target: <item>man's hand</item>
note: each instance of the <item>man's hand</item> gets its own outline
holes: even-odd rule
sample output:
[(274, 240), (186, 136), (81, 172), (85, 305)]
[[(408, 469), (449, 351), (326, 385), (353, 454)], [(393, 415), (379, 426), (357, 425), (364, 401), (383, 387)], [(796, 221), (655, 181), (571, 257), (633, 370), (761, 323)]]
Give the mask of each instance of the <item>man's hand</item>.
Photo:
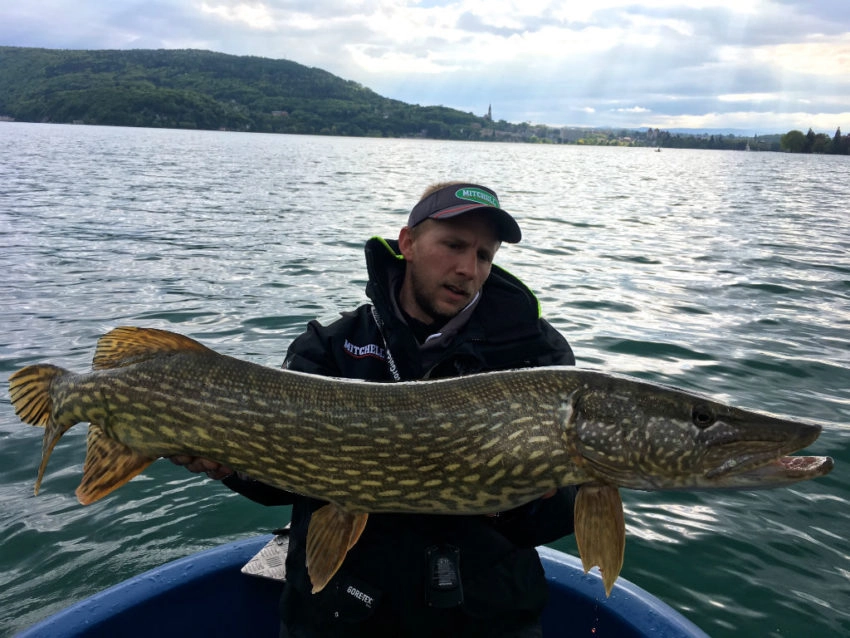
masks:
[(212, 460), (200, 457), (194, 457), (187, 455), (175, 455), (167, 458), (176, 465), (182, 466), (194, 473), (205, 473), (211, 479), (216, 480), (220, 480), (232, 474), (234, 471), (230, 468)]

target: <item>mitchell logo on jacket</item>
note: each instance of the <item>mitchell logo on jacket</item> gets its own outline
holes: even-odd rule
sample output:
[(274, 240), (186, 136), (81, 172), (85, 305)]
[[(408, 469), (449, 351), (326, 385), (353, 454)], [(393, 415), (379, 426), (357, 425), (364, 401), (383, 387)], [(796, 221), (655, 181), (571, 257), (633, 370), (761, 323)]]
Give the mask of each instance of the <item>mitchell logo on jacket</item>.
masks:
[(374, 343), (361, 346), (354, 345), (346, 338), (343, 348), (351, 356), (359, 359), (369, 357), (377, 358), (382, 361), (386, 361), (386, 352), (384, 348)]

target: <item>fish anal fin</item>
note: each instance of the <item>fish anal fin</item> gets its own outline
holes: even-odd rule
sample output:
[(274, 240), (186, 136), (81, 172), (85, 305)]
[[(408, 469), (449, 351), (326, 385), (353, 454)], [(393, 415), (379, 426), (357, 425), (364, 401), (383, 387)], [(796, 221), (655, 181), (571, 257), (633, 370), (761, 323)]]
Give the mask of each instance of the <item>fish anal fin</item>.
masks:
[(143, 361), (164, 353), (192, 351), (201, 352), (212, 352), (209, 348), (188, 337), (167, 331), (155, 329), (124, 326), (116, 328), (101, 337), (98, 341), (92, 365), (94, 370), (118, 368)]
[(77, 498), (81, 504), (86, 505), (93, 503), (126, 483), (140, 473), (156, 459), (139, 454), (119, 441), (108, 437), (99, 425), (90, 424), (87, 437), (87, 451), (84, 465), (82, 481), (76, 491)]
[(317, 593), (323, 589), (341, 566), (349, 549), (354, 546), (365, 528), (368, 517), (368, 513), (352, 514), (333, 504), (329, 504), (320, 508), (312, 514), (307, 536), (306, 563), (312, 586), (312, 593)]
[(588, 572), (593, 566), (599, 566), (607, 597), (609, 596), (623, 565), (625, 544), (625, 526), (623, 509), (619, 491), (615, 486), (586, 484), (578, 490), (575, 507), (575, 536), (584, 571)]

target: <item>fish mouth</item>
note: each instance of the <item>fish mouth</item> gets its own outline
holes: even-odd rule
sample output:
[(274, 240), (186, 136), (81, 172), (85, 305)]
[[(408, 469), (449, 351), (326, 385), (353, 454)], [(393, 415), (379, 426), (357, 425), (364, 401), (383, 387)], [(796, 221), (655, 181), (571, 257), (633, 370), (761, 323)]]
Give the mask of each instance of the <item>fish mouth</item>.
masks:
[(733, 460), (707, 473), (706, 478), (710, 479), (713, 486), (727, 488), (754, 489), (774, 487), (825, 476), (834, 468), (834, 461), (831, 457), (817, 456), (783, 456), (765, 461), (757, 458), (748, 459), (744, 464)]
[[(714, 482), (733, 477), (763, 476), (767, 479), (776, 478), (784, 474), (790, 477), (795, 473), (792, 468), (799, 472), (811, 466), (811, 459), (827, 457), (786, 456), (803, 449), (814, 443), (822, 432), (822, 427), (816, 424), (784, 422), (769, 419), (767, 423), (762, 423), (751, 433), (736, 427), (715, 431), (709, 444), (709, 458), (713, 458), (720, 463), (705, 473), (705, 478)], [(794, 459), (809, 459), (809, 461), (794, 461)]]

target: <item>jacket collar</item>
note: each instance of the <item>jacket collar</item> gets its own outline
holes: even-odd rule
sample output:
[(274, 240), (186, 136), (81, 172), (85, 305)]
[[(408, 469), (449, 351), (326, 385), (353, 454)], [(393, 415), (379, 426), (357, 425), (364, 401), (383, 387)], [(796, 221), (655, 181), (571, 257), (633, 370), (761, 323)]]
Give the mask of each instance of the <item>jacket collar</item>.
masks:
[[(508, 329), (524, 323), (532, 323), (536, 326), (540, 313), (539, 303), (532, 291), (516, 277), (494, 264), (490, 275), (483, 285), (479, 302), (471, 310), (484, 333), (490, 336), (503, 335), (509, 339)], [(404, 275), (405, 261), (399, 250), (398, 241), (374, 237), (367, 241), (365, 248), (367, 271), (369, 278), (366, 288), (367, 295), (385, 320), (398, 318), (395, 299), (395, 291)]]

